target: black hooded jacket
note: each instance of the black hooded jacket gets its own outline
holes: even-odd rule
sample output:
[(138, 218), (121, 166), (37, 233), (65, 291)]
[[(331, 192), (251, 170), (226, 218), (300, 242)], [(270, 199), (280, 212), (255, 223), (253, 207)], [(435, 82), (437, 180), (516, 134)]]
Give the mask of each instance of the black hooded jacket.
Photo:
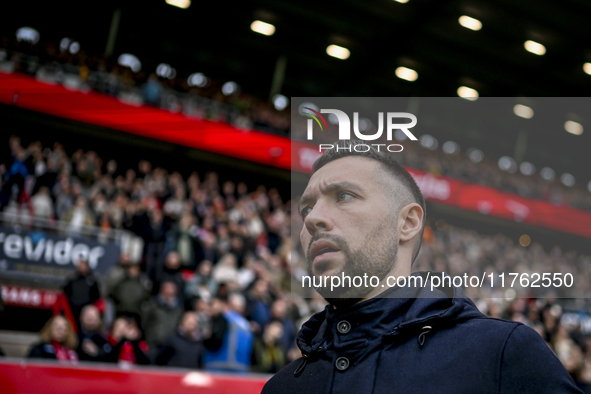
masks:
[[(388, 289), (380, 296), (354, 305), (348, 308), (336, 309), (329, 306), (305, 323), (298, 335), (297, 342), (304, 357), (289, 364), (268, 381), (261, 394), (322, 393), (471, 393), (581, 393), (570, 376), (537, 332), (521, 323), (485, 317), (475, 306), (471, 300), (463, 296), (461, 288), (430, 288), (430, 282), (424, 287), (401, 287)], [(412, 274), (426, 279), (427, 272)]]

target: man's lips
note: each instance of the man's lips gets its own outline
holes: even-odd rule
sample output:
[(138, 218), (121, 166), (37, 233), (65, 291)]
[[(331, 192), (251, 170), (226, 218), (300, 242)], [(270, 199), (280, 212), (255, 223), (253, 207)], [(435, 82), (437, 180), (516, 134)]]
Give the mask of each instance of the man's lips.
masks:
[(339, 253), (340, 253), (340, 250), (336, 250), (331, 252), (326, 252), (322, 254), (317, 255), (314, 259), (312, 264), (315, 265), (327, 260)]
[(320, 240), (315, 242), (311, 245), (310, 252), (310, 256), (314, 264), (324, 261), (332, 257), (340, 252), (340, 248), (339, 248), (333, 243), (327, 240)]

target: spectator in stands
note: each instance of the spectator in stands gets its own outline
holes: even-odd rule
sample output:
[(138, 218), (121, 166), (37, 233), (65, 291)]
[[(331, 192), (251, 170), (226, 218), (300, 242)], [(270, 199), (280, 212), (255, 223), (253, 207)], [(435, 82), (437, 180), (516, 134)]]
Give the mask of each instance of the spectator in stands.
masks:
[(143, 87), (143, 94), (145, 103), (150, 105), (159, 106), (160, 104), (160, 100), (162, 89), (161, 85), (155, 73), (151, 73)]
[(184, 313), (183, 317), (175, 333), (170, 337), (162, 348), (156, 360), (156, 364), (182, 368), (197, 369), (202, 369), (203, 365), (203, 356), (204, 352), (203, 339), (200, 335), (199, 324), (197, 314), (189, 311)]
[(128, 267), (131, 265), (131, 259), (129, 254), (123, 253), (120, 257), (118, 264), (110, 267), (106, 274), (104, 278), (103, 283), (102, 293), (103, 297), (108, 297), (114, 290), (119, 283), (125, 278)]
[(76, 335), (67, 319), (60, 315), (55, 315), (47, 322), (39, 334), (41, 342), (34, 345), (30, 351), (28, 357), (31, 358), (37, 358), (58, 360), (62, 362), (74, 363), (78, 361), (78, 357), (75, 351), (77, 344), (77, 340)]
[(208, 231), (202, 233), (200, 241), (200, 247), (198, 253), (198, 260), (202, 261), (207, 260), (213, 263), (213, 264), (217, 264), (219, 256), (220, 256), (216, 247), (216, 236)]
[(166, 200), (163, 207), (164, 213), (168, 216), (175, 220), (181, 217), (182, 214), (185, 209), (186, 202), (185, 195), (185, 189), (181, 186), (177, 186), (174, 193), (174, 196)]
[(271, 317), (272, 321), (280, 322), (282, 326), (282, 335), (279, 341), (284, 350), (288, 350), (295, 346), (295, 341), (297, 333), (297, 330), (292, 319), (287, 318), (287, 305), (284, 299), (278, 299), (272, 304), (271, 309)]
[(212, 262), (208, 260), (203, 260), (199, 265), (197, 270), (191, 280), (186, 285), (186, 296), (190, 299), (194, 297), (209, 299), (217, 292), (217, 281), (212, 278)]
[(169, 232), (169, 237), (171, 237), (171, 244), (173, 245), (173, 249), (176, 250), (179, 256), (180, 263), (183, 269), (195, 270), (196, 260), (195, 244), (199, 231), (199, 230), (195, 223), (196, 221), (195, 217), (189, 212), (185, 211), (181, 216), (179, 222), (172, 227)]
[(41, 186), (38, 191), (31, 199), (34, 214), (36, 218), (49, 219), (53, 217), (54, 213), (53, 206), (53, 202), (51, 198), (49, 190), (46, 186)]
[(93, 305), (87, 305), (82, 310), (80, 317), (80, 329), (78, 335), (78, 340), (79, 344), (77, 350), (80, 361), (104, 361), (106, 356), (111, 350), (111, 346), (105, 337), (101, 333), (101, 318), (100, 313), (97, 307)]
[(84, 226), (92, 226), (95, 224), (95, 220), (91, 212), (87, 207), (86, 199), (81, 194), (76, 198), (74, 207), (67, 211), (61, 219), (69, 224), (67, 228), (70, 233), (78, 234), (82, 230)]
[(73, 192), (72, 188), (69, 182), (67, 175), (60, 177), (54, 186), (52, 190), (53, 195), (55, 199), (55, 216), (61, 220), (65, 215), (65, 214), (71, 210), (74, 203)]
[(77, 325), (79, 328), (80, 326), (79, 319), (82, 308), (97, 301), (100, 297), (98, 281), (92, 272), (87, 261), (82, 259), (76, 264), (76, 271), (74, 277), (69, 280), (64, 287), (63, 291), (68, 300)]
[(286, 350), (281, 343), (281, 338), (283, 335), (283, 326), (281, 322), (277, 321), (270, 321), (265, 327), (261, 337), (256, 337), (253, 344), (252, 365), (251, 371), (262, 373), (276, 373), (287, 364)]
[(257, 279), (247, 297), (247, 304), (246, 315), (253, 326), (255, 333), (261, 333), (262, 329), (269, 321), (271, 317), (270, 314), (270, 306), (272, 301), (269, 292), (269, 287), (268, 282), (264, 279)]
[(152, 355), (155, 356), (160, 349), (157, 348), (164, 345), (169, 337), (173, 334), (182, 315), (183, 311), (183, 306), (179, 299), (177, 287), (176, 283), (171, 281), (164, 281), (161, 285), (158, 295), (152, 298), (145, 306), (142, 321), (146, 340), (152, 350)]
[(108, 340), (113, 349), (105, 356), (105, 361), (127, 365), (133, 364), (146, 365), (151, 364), (147, 354), (149, 349), (146, 343), (140, 340), (141, 334), (136, 322), (133, 318), (121, 317), (114, 321)]
[(236, 258), (233, 254), (229, 253), (222, 257), (216, 266), (213, 270), (212, 275), (213, 280), (218, 283), (226, 283), (230, 288), (235, 289), (239, 281), (239, 277), (237, 267)]
[[(156, 274), (155, 278), (153, 278), (153, 287), (152, 294), (159, 294), (161, 284), (167, 281), (175, 283), (177, 289), (184, 292), (185, 283), (180, 270), (180, 259), (179, 254), (175, 251), (170, 251), (166, 256), (164, 264)], [(178, 294), (178, 296), (182, 301), (184, 294)]]
[(0, 192), (0, 209), (3, 209), (8, 203), (13, 193), (13, 186), (17, 185), (17, 191), (16, 198), (19, 199), (24, 188), (25, 180), (30, 173), (30, 166), (27, 160), (27, 154), (24, 148), (20, 147), (20, 139), (16, 140), (13, 136), (11, 138), (12, 163), (8, 164), (6, 173), (4, 174), (4, 178), (2, 188)]
[(193, 301), (191, 310), (195, 312), (198, 319), (198, 324), (199, 334), (201, 338), (205, 339), (211, 337), (212, 327), (212, 318), (210, 312), (210, 308), (209, 303), (202, 298), (198, 297), (191, 300)]
[(164, 217), (161, 210), (157, 206), (148, 212), (149, 223), (148, 236), (145, 240), (146, 270), (148, 277), (152, 278), (155, 276), (158, 269), (158, 264), (161, 260), (165, 248), (166, 234), (166, 230), (164, 224)]
[(133, 317), (139, 320), (141, 313), (141, 308), (144, 302), (149, 299), (151, 288), (151, 283), (145, 274), (141, 272), (139, 264), (131, 264), (127, 266), (124, 278), (119, 282), (111, 292), (110, 297), (113, 301), (115, 305), (115, 311), (117, 316), (128, 316)]
[(227, 301), (219, 298), (214, 298), (211, 305), (212, 315), (212, 336), (203, 342), (206, 348), (204, 359), (205, 369), (210, 371), (229, 372), (249, 372), (251, 360), (253, 335), (249, 323), (243, 316), (245, 305), (245, 301), (243, 296), (237, 293), (233, 293), (228, 296)]

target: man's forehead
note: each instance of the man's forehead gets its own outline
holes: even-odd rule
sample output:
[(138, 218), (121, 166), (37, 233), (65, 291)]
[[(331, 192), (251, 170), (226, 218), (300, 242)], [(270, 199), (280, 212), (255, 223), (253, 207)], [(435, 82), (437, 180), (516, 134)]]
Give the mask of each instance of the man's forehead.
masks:
[(346, 182), (352, 183), (362, 188), (371, 187), (375, 184), (375, 176), (381, 163), (373, 159), (362, 157), (346, 157), (337, 159), (326, 164), (313, 174), (309, 181), (304, 194), (308, 193), (313, 189), (321, 188), (330, 184)]

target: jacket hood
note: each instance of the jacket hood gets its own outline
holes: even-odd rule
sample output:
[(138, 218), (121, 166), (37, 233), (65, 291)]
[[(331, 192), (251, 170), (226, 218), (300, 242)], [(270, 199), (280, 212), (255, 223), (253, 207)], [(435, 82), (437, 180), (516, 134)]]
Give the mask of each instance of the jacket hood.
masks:
[[(440, 272), (416, 272), (411, 277), (421, 276), (424, 286), (416, 286), (410, 281), (403, 287), (396, 286), (388, 289), (375, 298), (370, 299), (346, 308), (334, 309), (331, 305), (327, 305), (325, 310), (314, 315), (302, 326), (297, 338), (297, 345), (305, 356), (312, 356), (317, 352), (340, 347), (366, 349), (375, 347), (389, 337), (404, 334), (421, 335), (422, 331), (436, 331), (439, 327), (455, 325), (461, 321), (485, 316), (476, 307), (472, 301), (464, 296), (461, 287), (432, 287), (429, 277), (447, 275)], [(337, 324), (343, 324), (345, 321), (351, 328), (345, 343), (337, 333)]]

